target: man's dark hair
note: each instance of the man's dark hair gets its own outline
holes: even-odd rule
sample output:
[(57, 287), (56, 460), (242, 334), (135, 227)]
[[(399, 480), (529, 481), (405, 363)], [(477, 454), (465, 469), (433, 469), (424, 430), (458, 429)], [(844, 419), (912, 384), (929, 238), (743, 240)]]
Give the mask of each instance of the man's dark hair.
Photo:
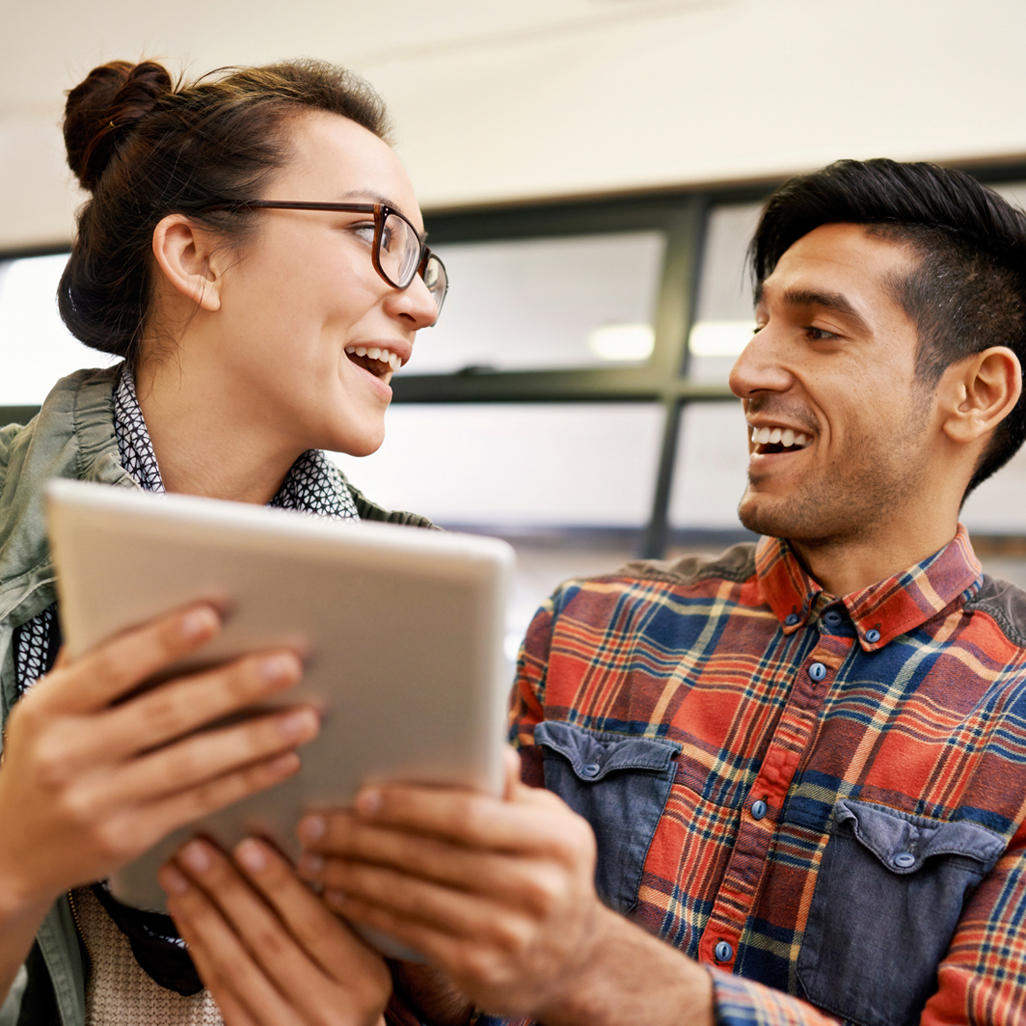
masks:
[[(927, 163), (899, 163), (885, 158), (866, 161), (842, 160), (816, 172), (791, 178), (768, 200), (749, 248), (750, 267), (756, 291), (791, 244), (821, 225), (839, 223), (865, 224), (872, 233), (910, 245), (920, 257), (917, 267), (903, 279), (892, 283), (895, 299), (916, 326), (918, 338), (916, 369), (920, 380), (933, 385), (948, 365), (970, 354), (997, 345), (1009, 346), (1026, 369), (1026, 214), (964, 172)], [(1026, 437), (1026, 397), (1022, 397), (996, 430), (968, 485), (966, 494), (1010, 459)]]

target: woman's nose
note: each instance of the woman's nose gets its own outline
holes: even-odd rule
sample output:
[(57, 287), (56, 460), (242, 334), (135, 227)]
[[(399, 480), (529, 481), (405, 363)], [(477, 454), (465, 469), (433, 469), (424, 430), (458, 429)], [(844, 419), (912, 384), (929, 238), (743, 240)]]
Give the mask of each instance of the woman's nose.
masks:
[(402, 290), (393, 290), (388, 300), (395, 314), (410, 321), (415, 330), (432, 326), (438, 320), (439, 312), (435, 299), (421, 276), (417, 274), (408, 286)]

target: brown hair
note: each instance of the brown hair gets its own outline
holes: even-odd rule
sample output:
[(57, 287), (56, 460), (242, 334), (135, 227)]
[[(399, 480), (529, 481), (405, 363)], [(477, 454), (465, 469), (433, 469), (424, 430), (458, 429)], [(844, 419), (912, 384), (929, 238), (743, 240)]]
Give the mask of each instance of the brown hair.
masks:
[(151, 292), (151, 238), (156, 224), (169, 213), (181, 213), (240, 242), (252, 222), (248, 212), (223, 208), (255, 200), (268, 175), (288, 162), (288, 123), (305, 110), (322, 110), (351, 119), (387, 141), (388, 123), (383, 102), (366, 82), (342, 68), (315, 60), (301, 59), (261, 67), (221, 69), (191, 84), (175, 83), (164, 66), (149, 60), (136, 65), (120, 60), (96, 68), (68, 94), (63, 127), (69, 166), (92, 197), (79, 212), (77, 237), (58, 287), (58, 307), (69, 330), (86, 345), (122, 356), (134, 364)]

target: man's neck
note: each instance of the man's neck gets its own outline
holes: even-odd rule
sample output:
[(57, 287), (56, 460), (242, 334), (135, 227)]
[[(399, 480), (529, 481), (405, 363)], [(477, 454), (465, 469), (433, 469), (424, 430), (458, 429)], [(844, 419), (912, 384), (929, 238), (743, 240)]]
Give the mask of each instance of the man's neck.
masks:
[(838, 597), (858, 591), (905, 571), (938, 551), (951, 541), (957, 530), (957, 515), (947, 519), (930, 523), (901, 523), (900, 537), (882, 538), (877, 535), (822, 542), (789, 539), (790, 544), (811, 576), (829, 593)]

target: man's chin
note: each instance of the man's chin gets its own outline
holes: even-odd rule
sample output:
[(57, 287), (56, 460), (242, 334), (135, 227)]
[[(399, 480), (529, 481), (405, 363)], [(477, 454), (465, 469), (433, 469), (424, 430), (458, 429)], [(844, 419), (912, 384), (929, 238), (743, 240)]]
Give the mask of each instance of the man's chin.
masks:
[(740, 522), (748, 530), (760, 535), (784, 538), (788, 537), (794, 528), (794, 518), (783, 509), (777, 508), (763, 498), (746, 493), (740, 503), (737, 511)]

